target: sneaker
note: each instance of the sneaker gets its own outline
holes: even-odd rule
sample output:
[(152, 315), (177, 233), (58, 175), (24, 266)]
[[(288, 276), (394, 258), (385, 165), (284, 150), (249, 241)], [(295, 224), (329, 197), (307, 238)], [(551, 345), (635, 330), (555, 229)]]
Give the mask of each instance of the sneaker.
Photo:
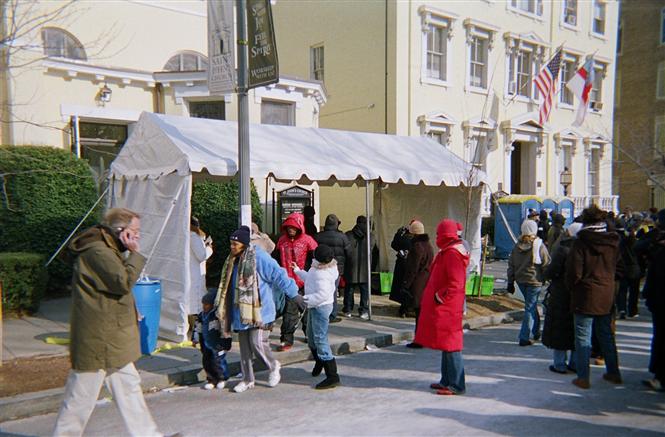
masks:
[(603, 375), (603, 379), (610, 382), (614, 384), (622, 384), (623, 382), (620, 374), (616, 374), (604, 373)]
[(211, 383), (206, 383), (203, 387), (203, 389), (207, 390), (211, 390), (216, 387), (215, 386), (215, 385)]
[(329, 322), (330, 323), (338, 323), (342, 321), (342, 318), (340, 317), (334, 317), (336, 318), (332, 318)]
[(590, 387), (590, 381), (586, 379), (576, 378), (572, 380), (572, 384), (582, 389), (589, 389)]
[(664, 387), (663, 386), (659, 380), (654, 378), (654, 379), (643, 380), (641, 381), (643, 385), (653, 390), (658, 391), (664, 391)]
[(533, 345), (533, 342), (529, 340), (520, 340), (518, 345), (523, 347), (525, 346), (529, 346)]
[(293, 345), (288, 343), (283, 342), (277, 347), (277, 351), (280, 352), (284, 352), (289, 350), (292, 349)]
[(246, 391), (249, 389), (254, 387), (255, 383), (253, 382), (248, 383), (244, 381), (241, 381), (240, 383), (236, 385), (233, 389), (235, 393), (241, 393)]
[(219, 389), (223, 389), (225, 386), (225, 381), (221, 381), (217, 383), (216, 388)]
[(344, 312), (343, 315), (348, 318), (352, 318), (353, 316), (351, 312)]
[(363, 320), (369, 320), (369, 314), (367, 313), (362, 313), (361, 315), (360, 313), (360, 318)]
[(430, 384), (430, 389), (437, 390), (439, 390), (445, 388), (444, 386), (439, 383), (434, 383)]
[(639, 316), (639, 314), (632, 314), (634, 315), (629, 315), (630, 320), (631, 319), (638, 318)]
[(269, 387), (275, 387), (280, 382), (281, 378), (280, 369), (281, 369), (281, 365), (279, 361), (276, 361), (276, 365), (274, 369), (274, 370), (269, 373), (268, 382)]

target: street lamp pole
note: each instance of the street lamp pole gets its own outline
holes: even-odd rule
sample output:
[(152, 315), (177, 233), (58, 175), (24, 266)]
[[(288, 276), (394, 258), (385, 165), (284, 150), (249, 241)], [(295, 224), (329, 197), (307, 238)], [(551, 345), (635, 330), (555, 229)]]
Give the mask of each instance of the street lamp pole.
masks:
[(237, 85), (238, 107), (238, 170), (239, 190), (240, 224), (251, 227), (250, 164), (249, 124), (248, 117), (248, 52), (246, 6), (246, 0), (237, 0), (236, 9), (238, 33), (237, 46), (238, 65), (237, 76), (238, 80)]

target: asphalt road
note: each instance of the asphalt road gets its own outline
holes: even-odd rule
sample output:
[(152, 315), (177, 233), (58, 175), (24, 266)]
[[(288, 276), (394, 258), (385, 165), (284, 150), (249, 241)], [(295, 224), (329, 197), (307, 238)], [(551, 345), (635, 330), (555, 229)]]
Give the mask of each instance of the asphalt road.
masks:
[[(551, 352), (539, 344), (529, 347), (519, 347), (516, 340), (519, 324), (514, 324), (468, 332), (465, 337), (465, 366), (467, 377), (467, 395), (450, 397), (434, 395), (427, 385), (438, 380), (440, 353), (428, 350), (409, 350), (402, 345), (345, 356), (338, 359), (343, 386), (334, 390), (321, 392), (312, 389), (313, 384), (320, 379), (309, 376), (311, 362), (283, 367), (281, 385), (269, 389), (264, 382), (248, 392), (236, 394), (227, 390), (203, 391), (199, 385), (147, 396), (149, 406), (164, 433), (182, 432), (185, 436), (250, 435), (508, 435), (514, 436), (553, 435), (576, 436), (607, 435), (665, 435), (665, 393), (653, 393), (641, 386), (640, 380), (650, 376), (646, 371), (649, 356), (650, 322), (644, 315), (638, 319), (620, 321), (617, 335), (624, 385), (616, 386), (602, 380), (603, 367), (592, 367), (592, 389), (584, 391), (572, 385), (573, 375), (560, 375), (549, 372)], [(101, 401), (93, 414), (85, 435), (113, 436), (128, 435), (113, 403)], [(50, 435), (56, 415), (51, 414), (0, 424), (0, 433), (12, 435)], [(257, 375), (262, 382), (267, 378), (266, 372)]]

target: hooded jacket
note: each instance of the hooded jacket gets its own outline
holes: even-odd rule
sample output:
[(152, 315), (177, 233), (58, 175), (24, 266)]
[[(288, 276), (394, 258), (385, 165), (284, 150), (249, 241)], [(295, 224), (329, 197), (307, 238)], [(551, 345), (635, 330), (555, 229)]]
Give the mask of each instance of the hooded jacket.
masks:
[[(466, 269), (469, 262), (470, 255), (456, 234), (456, 226), (452, 229), (450, 235), (443, 235), (441, 231), (442, 225), (452, 220), (445, 220), (438, 225), (436, 244), (440, 250), (435, 256), (431, 266), (431, 272), (422, 296), (420, 313), (414, 342), (428, 348), (450, 352), (462, 351), (463, 347), (463, 308), (465, 299)], [(441, 302), (435, 301), (435, 294)]]
[(616, 233), (598, 232), (583, 228), (578, 234), (569, 254), (566, 264), (566, 285), (571, 291), (571, 308), (574, 313), (589, 315), (606, 315), (610, 313), (614, 301), (615, 285), (615, 276), (619, 259), (619, 237)]
[(318, 245), (327, 245), (333, 249), (334, 258), (336, 261), (339, 275), (343, 275), (346, 262), (351, 256), (351, 245), (346, 235), (338, 229), (340, 222), (335, 214), (331, 214), (326, 217), (325, 224), (323, 230), (317, 234), (315, 238)]
[(520, 239), (513, 249), (509, 258), (507, 276), (508, 283), (516, 282), (519, 284), (530, 285), (539, 287), (543, 285), (543, 270), (550, 262), (550, 256), (544, 244), (540, 245), (539, 253), (542, 264), (534, 264), (533, 259), (533, 249), (534, 243), (531, 241), (525, 241)]
[(311, 268), (307, 271), (299, 269), (296, 270), (296, 274), (304, 281), (305, 286), (304, 290), (305, 294), (304, 298), (308, 308), (314, 308), (325, 305), (332, 305), (334, 301), (336, 290), (336, 281), (339, 275), (337, 268), (336, 262), (333, 258), (331, 262), (324, 264), (319, 263), (317, 260), (313, 260)]
[(145, 258), (138, 253), (132, 251), (125, 260), (120, 252), (126, 249), (109, 228), (100, 225), (85, 230), (69, 244), (69, 249), (74, 258), (72, 285), (72, 299), (70, 345), (70, 358), (73, 369), (79, 371), (90, 371), (112, 368), (120, 368), (140, 357), (138, 318), (132, 289), (145, 264)]
[[(311, 254), (318, 245), (314, 239), (305, 233), (304, 216), (299, 213), (291, 213), (283, 223), (281, 227), (282, 235), (276, 244), (277, 258), (281, 266), (287, 271), (288, 276), (295, 280), (298, 288), (302, 288), (304, 283), (294, 272), (291, 265), (292, 261), (296, 263), (300, 269), (305, 269), (309, 254), (311, 260)], [(298, 230), (294, 239), (289, 238), (286, 227), (292, 227)]]

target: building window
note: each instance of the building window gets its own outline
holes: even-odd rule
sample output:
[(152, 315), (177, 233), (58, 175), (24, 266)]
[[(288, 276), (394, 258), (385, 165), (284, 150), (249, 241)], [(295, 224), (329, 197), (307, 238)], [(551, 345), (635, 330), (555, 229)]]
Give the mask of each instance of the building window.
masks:
[(567, 105), (573, 105), (574, 101), (573, 93), (565, 86), (568, 81), (572, 79), (576, 72), (576, 68), (578, 61), (577, 57), (566, 54), (561, 64), (560, 83), (560, 103)]
[(577, 0), (564, 0), (562, 7), (562, 20), (564, 24), (573, 27), (577, 27), (577, 14), (578, 9)]
[(470, 48), (470, 62), (469, 67), (470, 71), (469, 82), (469, 86), (485, 89), (487, 88), (487, 65), (489, 50), (488, 43), (488, 39), (475, 35), (471, 37)]
[(512, 9), (515, 9), (521, 12), (538, 16), (543, 16), (543, 0), (511, 0), (510, 4)]
[(208, 61), (207, 57), (199, 53), (192, 51), (186, 51), (177, 54), (171, 57), (164, 66), (162, 70), (171, 72), (180, 71), (205, 71), (208, 67)]
[(604, 35), (605, 33), (606, 9), (605, 0), (593, 0), (593, 9), (592, 14), (593, 12), (592, 32), (599, 35)]
[(81, 158), (87, 160), (99, 183), (104, 180), (106, 171), (119, 152), (126, 141), (128, 136), (128, 129), (126, 125), (111, 124), (87, 122), (79, 122), (79, 130), (81, 150)]
[(665, 44), (665, 7), (661, 9), (660, 21), (661, 25), (660, 30), (660, 44)]
[(520, 96), (527, 98), (535, 98), (536, 92), (533, 82), (533, 78), (536, 70), (537, 70), (536, 59), (533, 46), (522, 44), (522, 48), (517, 49), (511, 53), (509, 57), (508, 94)]
[(316, 80), (320, 81), (324, 81), (324, 47), (322, 46), (312, 47), (310, 49), (311, 64), (310, 73), (310, 78)]
[(660, 117), (655, 120), (655, 129), (654, 148), (656, 159), (661, 160), (665, 159), (665, 118)]
[(427, 33), (427, 45), (426, 50), (427, 70), (427, 77), (437, 80), (443, 81), (447, 81), (447, 54), (448, 32), (448, 28), (429, 23)]
[(86, 61), (87, 57), (84, 49), (81, 43), (71, 34), (61, 29), (55, 28), (44, 28), (41, 32), (44, 55), (50, 57), (57, 57), (77, 60)]
[(262, 100), (261, 105), (261, 124), (267, 124), (278, 125), (295, 126), (295, 104), (288, 102), (282, 102), (267, 100)]
[(589, 157), (588, 170), (588, 189), (587, 194), (593, 196), (598, 196), (599, 194), (600, 153), (600, 146), (592, 146)]
[(596, 66), (594, 69), (594, 75), (591, 90), (589, 96), (590, 103), (592, 111), (599, 112), (602, 110), (602, 89), (604, 73), (604, 66)]
[(191, 117), (198, 118), (203, 118), (221, 120), (225, 120), (225, 103), (222, 99), (222, 101), (189, 102), (189, 113)]

